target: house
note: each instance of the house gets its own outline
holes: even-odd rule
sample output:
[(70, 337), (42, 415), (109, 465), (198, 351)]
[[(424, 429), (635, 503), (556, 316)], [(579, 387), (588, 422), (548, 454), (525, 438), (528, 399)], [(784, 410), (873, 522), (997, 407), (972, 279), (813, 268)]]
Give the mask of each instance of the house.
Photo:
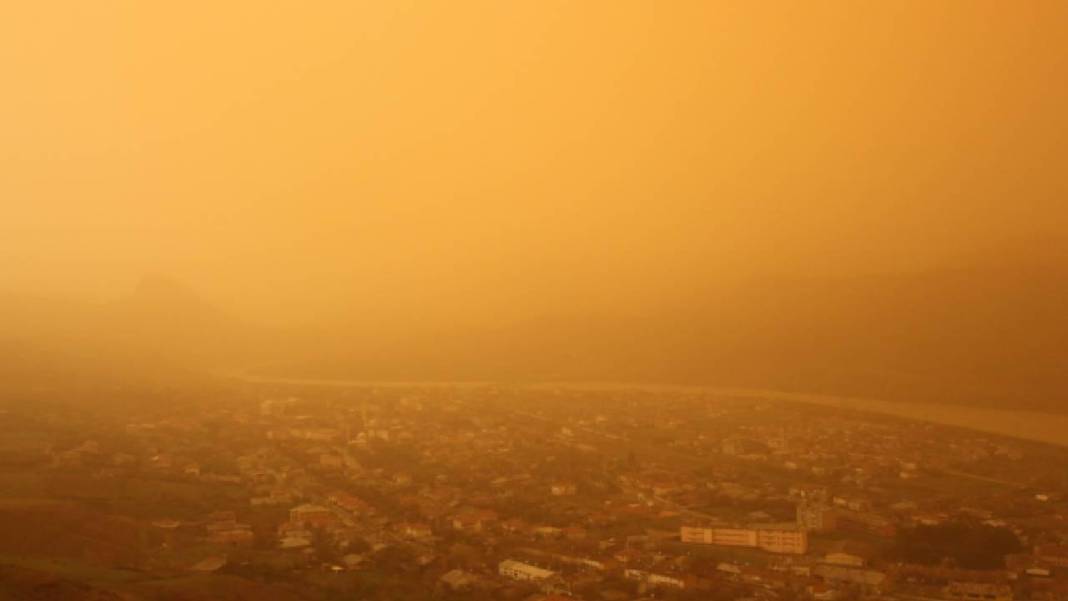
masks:
[(248, 545), (254, 541), (254, 536), (250, 526), (246, 524), (238, 523), (235, 511), (219, 511), (209, 514), (205, 527), (208, 534), (207, 541), (216, 544), (239, 545)]
[(365, 558), (362, 554), (352, 553), (342, 556), (342, 563), (347, 569), (352, 570), (356, 569), (365, 562)]
[(1013, 601), (1013, 590), (1007, 585), (1001, 584), (970, 582), (963, 582), (953, 581), (943, 591), (946, 599), (957, 601)]
[(232, 526), (211, 530), (208, 536), (208, 541), (217, 544), (240, 545), (249, 545), (253, 543), (254, 539), (254, 535), (249, 525), (243, 524), (233, 524)]
[(571, 541), (578, 541), (585, 540), (587, 536), (587, 530), (584, 528), (576, 526), (572, 526), (564, 528), (564, 534), (565, 538)]
[(299, 548), (309, 546), (311, 543), (314, 535), (310, 528), (303, 524), (291, 522), (284, 522), (278, 528), (278, 532), (281, 548)]
[(563, 534), (563, 529), (552, 526), (537, 526), (533, 531), (535, 535), (541, 538), (551, 539), (560, 538)]
[(465, 512), (455, 515), (452, 519), (452, 527), (456, 530), (472, 532), (480, 532), (483, 528), (483, 524), (478, 515), (473, 512)]
[(739, 576), (743, 573), (737, 565), (725, 562), (721, 562), (717, 564), (716, 569), (717, 571), (733, 575), (734, 576)]
[(796, 513), (796, 518), (798, 526), (809, 531), (821, 532), (834, 530), (836, 523), (834, 510), (825, 504), (819, 501), (812, 501), (805, 499), (797, 506)]
[(190, 567), (190, 570), (196, 572), (214, 572), (227, 565), (227, 558), (224, 556), (209, 556)]
[(237, 516), (235, 511), (217, 511), (209, 514), (207, 520), (211, 523), (221, 523), (219, 522), (233, 523), (237, 521)]
[(433, 536), (432, 528), (428, 525), (423, 523), (415, 523), (405, 522), (400, 524), (399, 524), (397, 528), (401, 535), (412, 538), (429, 538)]
[(477, 581), (477, 576), (471, 574), (459, 569), (453, 569), (440, 577), (438, 581), (453, 591), (459, 591), (467, 589), (474, 585)]
[(322, 467), (327, 468), (341, 468), (344, 464), (344, 460), (341, 455), (334, 453), (322, 453), (319, 457), (319, 462)]
[(290, 509), (290, 519), (291, 523), (318, 528), (325, 528), (335, 524), (338, 520), (337, 516), (328, 508), (318, 505), (306, 503)]
[(458, 513), (453, 517), (452, 524), (454, 529), (464, 531), (480, 532), (497, 520), (497, 514), (491, 510), (468, 510)]
[(577, 488), (575, 484), (570, 482), (556, 482), (551, 485), (550, 489), (552, 496), (573, 496), (577, 493)]
[(299, 496), (292, 490), (286, 487), (275, 487), (271, 489), (269, 496), (276, 501), (283, 503), (291, 503)]
[(681, 589), (685, 588), (685, 583), (683, 580), (669, 576), (635, 569), (625, 569), (623, 573), (624, 578), (642, 583), (650, 586), (659, 587), (665, 587)]
[(249, 498), (250, 505), (255, 506), (268, 506), (273, 505), (288, 504), (281, 501), (270, 496), (255, 496)]
[(827, 564), (823, 564), (813, 567), (813, 574), (830, 582), (842, 582), (876, 588), (882, 586), (886, 580), (886, 574), (880, 571)]
[(513, 534), (525, 534), (531, 529), (528, 523), (519, 518), (511, 518), (501, 523), (501, 529), (506, 532)]
[(849, 541), (843, 541), (834, 545), (825, 555), (823, 559), (823, 563), (842, 566), (853, 567), (864, 567), (870, 560), (872, 556), (872, 550), (865, 545)]
[(291, 437), (312, 441), (326, 442), (335, 440), (339, 438), (341, 434), (340, 430), (332, 428), (291, 428), (290, 433)]
[(821, 583), (816, 583), (808, 587), (808, 591), (809, 593), (815, 601), (835, 601), (843, 595), (836, 589)]
[(553, 578), (557, 575), (556, 572), (533, 565), (514, 560), (509, 559), (501, 562), (498, 567), (499, 574), (511, 579), (521, 581), (544, 581)]
[(369, 514), (374, 512), (373, 507), (361, 499), (353, 495), (339, 491), (329, 495), (328, 500), (334, 505), (343, 510), (355, 515)]
[(312, 532), (301, 529), (289, 529), (280, 534), (279, 547), (283, 549), (305, 548), (310, 546), (312, 542)]
[(651, 488), (654, 496), (661, 497), (670, 495), (680, 489), (680, 486), (676, 483), (669, 480), (659, 480), (652, 483)]
[(722, 453), (735, 456), (755, 456), (767, 454), (770, 450), (765, 444), (759, 441), (751, 439), (738, 437), (733, 437), (722, 440)]
[(1062, 568), (1068, 568), (1068, 546), (1062, 545), (1047, 544), (1035, 546), (1033, 554), (1036, 558), (1045, 563), (1052, 566)]
[(823, 562), (829, 564), (842, 566), (859, 567), (863, 567), (866, 562), (863, 557), (842, 551), (831, 551), (824, 555)]

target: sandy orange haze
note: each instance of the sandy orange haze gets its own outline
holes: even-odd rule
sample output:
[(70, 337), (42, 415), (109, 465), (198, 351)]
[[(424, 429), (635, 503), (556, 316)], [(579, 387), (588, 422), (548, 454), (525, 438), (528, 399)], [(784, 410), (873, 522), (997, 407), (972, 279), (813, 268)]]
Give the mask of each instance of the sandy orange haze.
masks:
[(885, 2), (265, 2), (223, 2), (5, 2), (0, 9), (0, 284), (5, 290), (102, 299), (122, 295), (145, 273), (166, 274), (188, 283), (211, 301), (250, 319), (273, 323), (498, 324), (558, 312), (654, 312), (675, 299), (753, 277), (850, 275), (920, 271), (1055, 237), (1068, 228), (1065, 167), (1068, 154), (1068, 2), (899, 1)]

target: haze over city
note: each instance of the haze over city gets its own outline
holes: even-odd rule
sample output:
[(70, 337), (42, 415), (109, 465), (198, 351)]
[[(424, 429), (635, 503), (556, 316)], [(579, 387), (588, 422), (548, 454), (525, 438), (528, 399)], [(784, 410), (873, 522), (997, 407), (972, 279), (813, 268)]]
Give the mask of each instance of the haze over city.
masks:
[[(643, 599), (1062, 599), (1068, 543), (1064, 447), (1068, 441), (1068, 40), (1068, 3), (1054, 1), (738, 2), (673, 1), (226, 2), (108, 2), (9, 2), (0, 17), (0, 462), (0, 598), (198, 599), (230, 590), (234, 599), (506, 598)], [(843, 553), (862, 558), (864, 575), (826, 559)], [(49, 536), (3, 535), (7, 523), (15, 533), (49, 523)]]

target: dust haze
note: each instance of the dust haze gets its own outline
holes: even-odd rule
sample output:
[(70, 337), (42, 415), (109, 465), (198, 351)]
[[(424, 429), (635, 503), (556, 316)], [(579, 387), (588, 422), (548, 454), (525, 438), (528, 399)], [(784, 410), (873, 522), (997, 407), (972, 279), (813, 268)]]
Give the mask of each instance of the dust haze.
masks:
[(488, 599), (694, 599), (784, 601), (936, 598), (1050, 601), (1068, 596), (1065, 463), (1068, 440), (1068, 3), (1053, 1), (830, 2), (459, 1), (441, 2), (141, 2), (4, 2), (0, 15), (0, 600), (5, 599)]
[[(403, 5), (203, 3), (166, 7), (120, 3), (52, 7), (29, 4), (4, 8), (6, 91), (3, 98), (0, 279), (8, 297), (108, 304), (135, 294), (141, 281), (164, 279), (248, 326), (314, 331), (317, 349), (286, 343), (294, 356), (278, 360), (323, 374), (410, 378), (456, 375), (716, 381), (731, 372), (739, 382), (791, 385), (788, 365), (770, 365), (768, 352), (809, 357), (827, 374), (797, 376), (796, 388), (903, 394), (918, 378), (923, 396), (945, 370), (957, 381), (996, 371), (1046, 371), (1066, 357), (1049, 336), (1060, 333), (1068, 215), (1065, 194), (1067, 49), (1058, 32), (1067, 15), (1060, 3), (935, 3), (873, 7), (679, 3), (666, 11), (645, 3)], [(101, 343), (91, 326), (84, 343)]]

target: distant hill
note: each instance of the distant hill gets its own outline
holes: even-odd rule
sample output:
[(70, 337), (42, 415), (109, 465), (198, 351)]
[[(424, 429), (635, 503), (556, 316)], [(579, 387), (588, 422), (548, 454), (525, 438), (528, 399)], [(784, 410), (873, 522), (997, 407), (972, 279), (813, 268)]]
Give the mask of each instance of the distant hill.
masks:
[(175, 282), (161, 278), (147, 278), (128, 296), (106, 303), (81, 302), (13, 294), (0, 294), (0, 388), (10, 390), (70, 388), (84, 385), (148, 383), (175, 381), (217, 366), (238, 364), (257, 359), (265, 331), (242, 323), (202, 301), (191, 291)]
[(106, 380), (167, 380), (202, 372), (238, 368), (273, 376), (387, 380), (600, 380), (708, 384), (906, 400), (1068, 412), (1068, 256), (1006, 253), (958, 268), (915, 274), (813, 279), (766, 279), (707, 294), (690, 296), (656, 312), (634, 315), (579, 314), (545, 316), (493, 330), (449, 328), (397, 332), (390, 338), (334, 328), (283, 332), (249, 325), (204, 302), (182, 285), (162, 278), (147, 279), (128, 296), (111, 303), (84, 303), (0, 295), (0, 386), (31, 385), (38, 388), (59, 382)]
[(767, 279), (704, 297), (686, 298), (661, 313), (632, 316), (594, 315), (551, 316), (495, 331), (438, 331), (373, 345), (321, 342), (318, 355), (287, 367), (286, 374), (322, 377), (385, 379), (438, 379), (603, 380), (695, 383), (1000, 407), (1068, 411), (1068, 263), (1005, 260), (982, 267), (966, 267), (919, 274), (816, 279)]

